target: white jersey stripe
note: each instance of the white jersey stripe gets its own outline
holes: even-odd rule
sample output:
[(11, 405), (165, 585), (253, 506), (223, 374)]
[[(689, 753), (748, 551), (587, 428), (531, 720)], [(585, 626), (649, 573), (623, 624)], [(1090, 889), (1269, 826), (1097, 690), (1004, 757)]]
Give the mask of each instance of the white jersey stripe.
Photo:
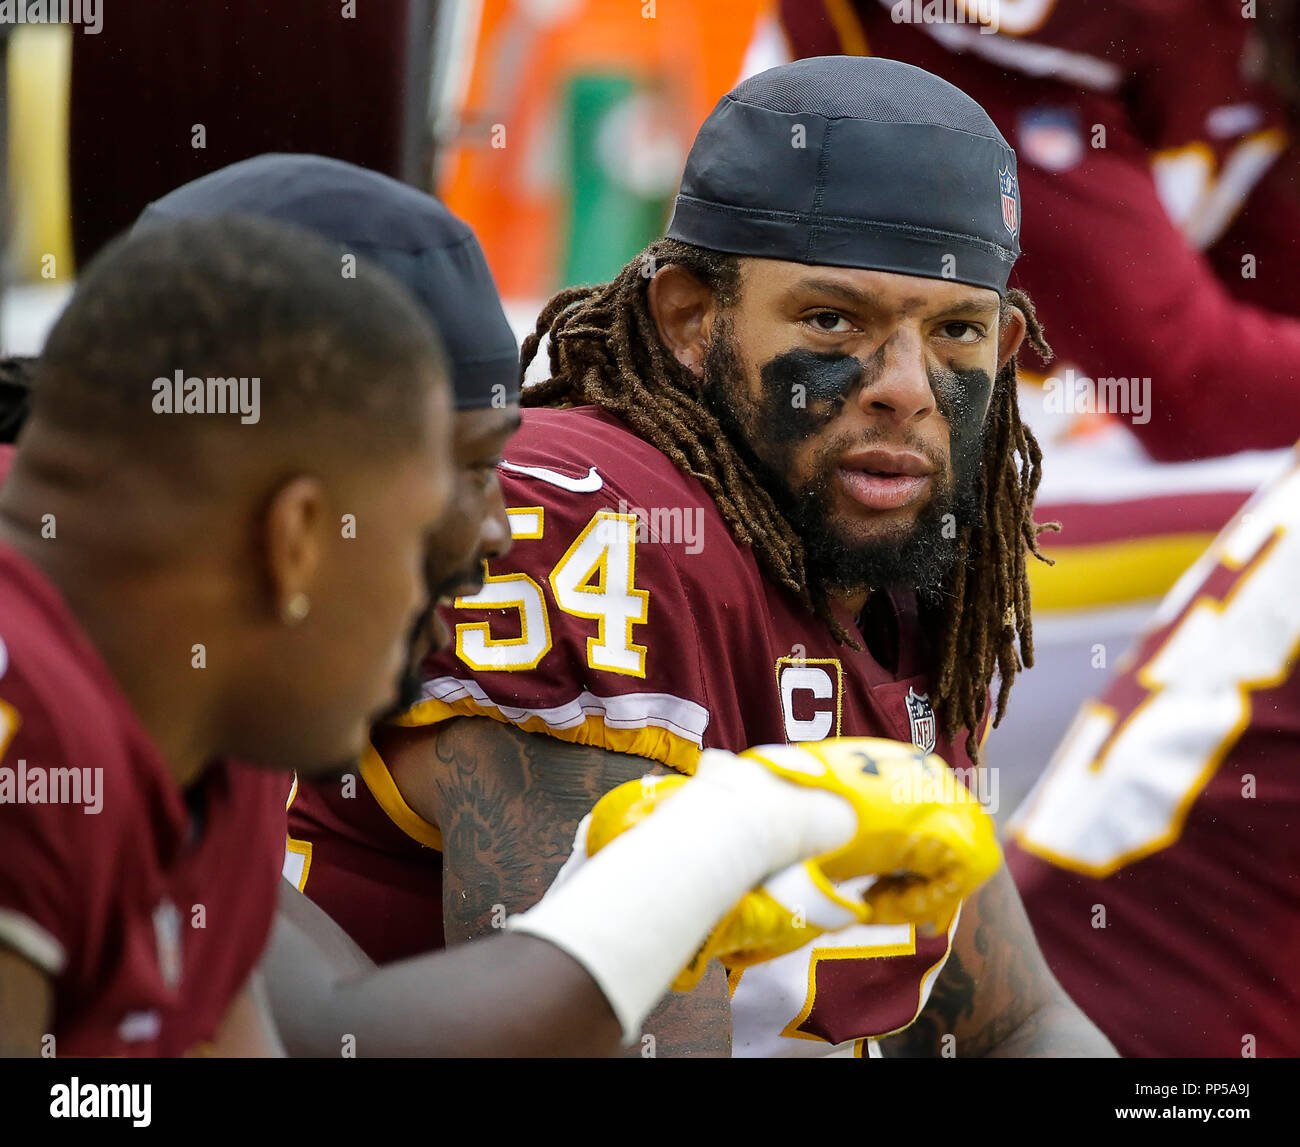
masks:
[(510, 723), (521, 724), (533, 717), (539, 718), (551, 729), (562, 730), (579, 726), (590, 716), (599, 716), (607, 727), (621, 729), (659, 727), (700, 746), (709, 721), (709, 711), (695, 702), (666, 693), (632, 693), (601, 697), (586, 691), (562, 705), (543, 709), (532, 709), (502, 705), (490, 699), (479, 684), (471, 679), (446, 676), (429, 680), (423, 687), (422, 700), (433, 699), (449, 705), (467, 699), (484, 708), (496, 709)]

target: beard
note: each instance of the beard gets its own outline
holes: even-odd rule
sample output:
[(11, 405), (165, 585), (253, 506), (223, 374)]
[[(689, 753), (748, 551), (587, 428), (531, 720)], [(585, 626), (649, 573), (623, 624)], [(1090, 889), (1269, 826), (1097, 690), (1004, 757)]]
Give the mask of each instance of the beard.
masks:
[[(907, 433), (900, 439), (886, 431), (832, 439), (816, 451), (811, 478), (793, 482), (795, 452), (840, 412), (840, 401), (817, 399), (804, 408), (793, 407), (789, 380), (802, 364), (827, 364), (843, 377), (846, 355), (823, 356), (800, 350), (776, 358), (762, 367), (763, 392), (757, 403), (744, 391), (744, 370), (725, 321), (717, 326), (703, 364), (702, 396), (729, 439), (804, 545), (809, 591), (834, 597), (874, 589), (936, 590), (964, 556), (963, 533), (982, 521), (979, 479), (984, 424), (963, 423), (961, 434), (956, 429), (961, 403), (944, 400), (958, 391), (952, 371), (931, 381), (941, 408), (950, 421), (951, 459)], [(915, 519), (868, 540), (848, 537), (835, 521), (836, 460), (848, 451), (880, 444), (906, 448), (923, 456), (934, 469), (933, 492)], [(981, 376), (974, 384), (992, 386), (984, 372), (967, 372)], [(804, 391), (819, 394), (816, 384), (809, 384)]]

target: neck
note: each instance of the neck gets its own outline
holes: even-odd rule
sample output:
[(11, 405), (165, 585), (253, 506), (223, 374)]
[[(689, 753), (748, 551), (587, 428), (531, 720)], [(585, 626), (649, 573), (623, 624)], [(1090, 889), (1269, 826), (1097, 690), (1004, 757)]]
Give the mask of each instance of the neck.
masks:
[[(195, 783), (217, 754), (217, 738), (210, 736), (215, 682), (206, 670), (191, 668), (190, 643), (204, 639), (211, 629), (195, 619), (193, 599), (175, 577), (149, 562), (133, 565), (122, 557), (130, 548), (132, 512), (120, 513), (103, 497), (88, 501), (56, 489), (30, 490), (34, 484), (28, 476), (13, 475), (0, 500), (0, 541), (24, 555), (57, 590), (99, 654), (182, 790)], [(54, 538), (42, 537), (41, 518), (50, 514), (58, 533)], [(40, 514), (24, 512), (20, 506), (41, 506)]]

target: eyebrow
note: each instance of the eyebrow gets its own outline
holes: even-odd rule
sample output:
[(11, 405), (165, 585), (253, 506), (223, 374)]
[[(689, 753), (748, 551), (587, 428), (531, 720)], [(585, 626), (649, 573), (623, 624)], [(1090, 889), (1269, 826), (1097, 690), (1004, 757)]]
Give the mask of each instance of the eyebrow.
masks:
[[(862, 290), (832, 279), (814, 278), (804, 278), (793, 284), (787, 294), (792, 295), (806, 291), (828, 294), (855, 306), (864, 307), (881, 306), (881, 299), (877, 292)], [(935, 314), (958, 316), (985, 317), (1000, 309), (1000, 301), (992, 303), (983, 301), (978, 296), (967, 296), (937, 310)]]

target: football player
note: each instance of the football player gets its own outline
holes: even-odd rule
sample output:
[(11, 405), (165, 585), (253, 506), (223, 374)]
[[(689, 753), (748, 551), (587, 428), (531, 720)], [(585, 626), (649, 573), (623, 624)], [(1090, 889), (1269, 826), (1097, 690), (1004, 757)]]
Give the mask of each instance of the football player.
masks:
[(1060, 980), (1124, 1054), (1165, 1057), (1300, 1056), (1300, 1000), (1292, 964), (1300, 915), (1295, 827), (1300, 806), (1300, 782), (1294, 766), (1300, 741), (1300, 602), (1294, 584), (1300, 560), (1300, 468), (1294, 453), (1289, 470), (1254, 496), (1171, 591), (1105, 691), (1083, 706), (1040, 782), (1013, 820), (1008, 862), (1046, 955)]
[[(425, 699), (395, 726), (377, 730), (357, 787), (302, 784), (289, 815), (298, 884), (378, 961), (473, 937), (539, 897), (568, 853), (575, 826), (600, 795), (647, 767), (691, 773), (704, 749), (871, 733), (934, 748), (971, 780), (995, 670), (1002, 676), (998, 709), (1030, 648), (1024, 565), (1036, 548), (1032, 506), (1039, 455), (1016, 412), (1014, 355), (1023, 338), (1041, 339), (1027, 298), (1006, 289), (1021, 226), (1014, 154), (976, 103), (933, 75), (888, 61), (828, 57), (782, 67), (745, 82), (721, 101), (696, 138), (668, 234), (606, 285), (568, 289), (549, 302), (525, 348), (525, 364), (549, 335), (551, 378), (524, 392), (525, 420), (500, 467), (515, 548), (489, 567), (482, 592), (455, 601), (455, 649), (426, 663)], [(667, 1000), (645, 1026), (661, 1054), (727, 1053), (755, 1055), (900, 1054), (1109, 1054), (1109, 1045), (1063, 994), (1040, 957), (1008, 877), (1002, 872), (942, 934), (867, 924), (725, 980), (716, 966), (692, 993)], [(383, 860), (354, 863), (362, 847)]]
[[(408, 636), (428, 611), (428, 578), (448, 573), (436, 557), (436, 532), (454, 488), (445, 359), (430, 325), (407, 292), (367, 262), (353, 282), (339, 276), (336, 248), (262, 220), (226, 218), (169, 224), (119, 242), (93, 263), (48, 339), (20, 448), (0, 451), (7, 471), (0, 499), (0, 1053), (36, 1055), (175, 1055), (206, 1049), (247, 1056), (281, 1049), (254, 970), (272, 924), (283, 852), (285, 770), (318, 770), (354, 756), (423, 644)], [(636, 1033), (641, 1018), (734, 900), (799, 858), (823, 856), (858, 873), (929, 872), (928, 887), (903, 886), (890, 910), (912, 921), (947, 916), (973, 858), (998, 855), (973, 800), (920, 794), (911, 813), (881, 790), (879, 773), (829, 751), (795, 769), (718, 752), (693, 783), (490, 942), (340, 984), (330, 955), (300, 943), (299, 978), (320, 993), (355, 1048), (465, 1053), (609, 1050)], [(676, 882), (656, 878), (649, 862), (668, 855), (680, 862)], [(920, 784), (928, 767), (910, 753), (893, 763)]]

